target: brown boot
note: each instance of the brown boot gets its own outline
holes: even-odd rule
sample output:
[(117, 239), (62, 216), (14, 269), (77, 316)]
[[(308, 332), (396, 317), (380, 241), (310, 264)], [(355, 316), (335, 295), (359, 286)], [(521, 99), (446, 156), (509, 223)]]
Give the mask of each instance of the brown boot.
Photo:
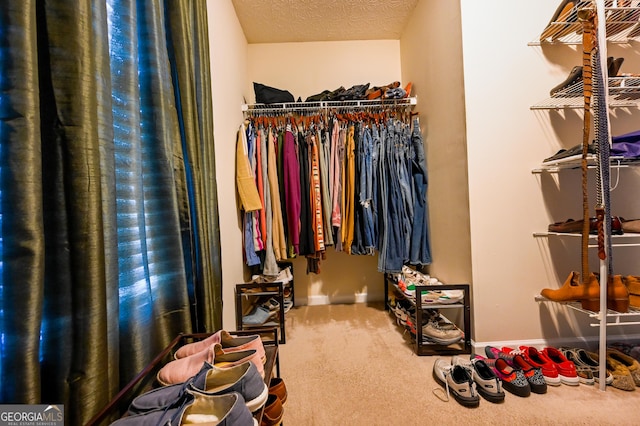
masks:
[(624, 283), (621, 275), (608, 276), (607, 287), (607, 308), (619, 312), (624, 313), (628, 312), (630, 301), (629, 292)]
[(543, 289), (540, 294), (549, 300), (557, 302), (570, 302), (581, 301), (584, 309), (594, 310), (594, 306), (596, 311), (599, 310), (599, 284), (597, 278), (594, 274), (590, 274), (586, 283), (580, 283), (580, 273), (572, 271), (569, 276), (561, 288), (555, 290), (551, 289)]
[(627, 288), (629, 293), (630, 306), (640, 308), (640, 277), (630, 275), (623, 278), (623, 281)]

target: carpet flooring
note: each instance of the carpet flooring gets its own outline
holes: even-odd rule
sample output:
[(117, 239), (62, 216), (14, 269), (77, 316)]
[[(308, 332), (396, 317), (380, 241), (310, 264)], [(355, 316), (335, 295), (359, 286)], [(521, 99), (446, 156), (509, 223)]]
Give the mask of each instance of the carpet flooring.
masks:
[(286, 314), (286, 344), (279, 346), (281, 374), (288, 389), (288, 394), (283, 421), (285, 426), (333, 425), (511, 425), (515, 424), (552, 425), (640, 425), (640, 387), (634, 392), (627, 392), (609, 387), (604, 393), (591, 385), (550, 387), (545, 395), (536, 394), (523, 398), (507, 393), (504, 403), (494, 404), (482, 399), (478, 408), (464, 408), (452, 398), (446, 403), (435, 394), (443, 395), (442, 388), (432, 377), (432, 367), (437, 356), (418, 356), (414, 353), (407, 334), (395, 324), (395, 317), (385, 311), (381, 304), (328, 305), (296, 307)]

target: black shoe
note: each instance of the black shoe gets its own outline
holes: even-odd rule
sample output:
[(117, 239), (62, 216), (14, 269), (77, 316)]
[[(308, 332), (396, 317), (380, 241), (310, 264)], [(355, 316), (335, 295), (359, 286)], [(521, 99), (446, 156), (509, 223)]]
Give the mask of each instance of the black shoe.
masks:
[(624, 62), (624, 58), (615, 58), (617, 59), (613, 59), (610, 65), (608, 65), (608, 76), (611, 77), (617, 77), (622, 64)]
[(556, 86), (550, 91), (550, 95), (553, 96), (557, 93), (564, 89), (568, 88), (568, 87), (573, 85), (582, 80), (582, 76), (583, 66), (575, 66), (564, 81)]

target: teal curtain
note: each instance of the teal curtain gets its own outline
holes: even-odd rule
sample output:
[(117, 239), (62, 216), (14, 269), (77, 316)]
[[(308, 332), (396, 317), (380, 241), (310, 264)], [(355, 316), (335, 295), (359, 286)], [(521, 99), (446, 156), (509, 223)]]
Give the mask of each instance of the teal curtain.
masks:
[(215, 331), (221, 326), (221, 275), (209, 65), (206, 2), (194, 0), (29, 0), (1, 2), (0, 12), (0, 403), (64, 403), (67, 424), (84, 424), (112, 399), (114, 395), (180, 332)]

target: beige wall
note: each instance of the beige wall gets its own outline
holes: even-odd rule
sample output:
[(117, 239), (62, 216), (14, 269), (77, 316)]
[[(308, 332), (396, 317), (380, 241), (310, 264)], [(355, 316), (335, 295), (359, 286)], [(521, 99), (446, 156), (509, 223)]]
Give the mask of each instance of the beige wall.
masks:
[(464, 92), (460, 16), (459, 2), (422, 0), (416, 8), (401, 37), (402, 76), (405, 81), (412, 80), (418, 98), (421, 124), (426, 149), (429, 180), (430, 231), (433, 257), (433, 262), (428, 271), (445, 283), (472, 283), (467, 180), (467, 160), (465, 130)]
[(221, 245), (222, 249), (223, 309), (223, 328), (235, 330), (234, 285), (244, 281), (244, 275), (242, 255), (242, 239), (241, 225), (237, 207), (235, 184), (235, 150), (236, 132), (243, 119), (240, 106), (243, 102), (247, 78), (247, 43), (232, 4), (230, 0), (208, 0), (209, 37), (210, 41), (215, 150), (216, 162), (216, 175), (218, 190)]

